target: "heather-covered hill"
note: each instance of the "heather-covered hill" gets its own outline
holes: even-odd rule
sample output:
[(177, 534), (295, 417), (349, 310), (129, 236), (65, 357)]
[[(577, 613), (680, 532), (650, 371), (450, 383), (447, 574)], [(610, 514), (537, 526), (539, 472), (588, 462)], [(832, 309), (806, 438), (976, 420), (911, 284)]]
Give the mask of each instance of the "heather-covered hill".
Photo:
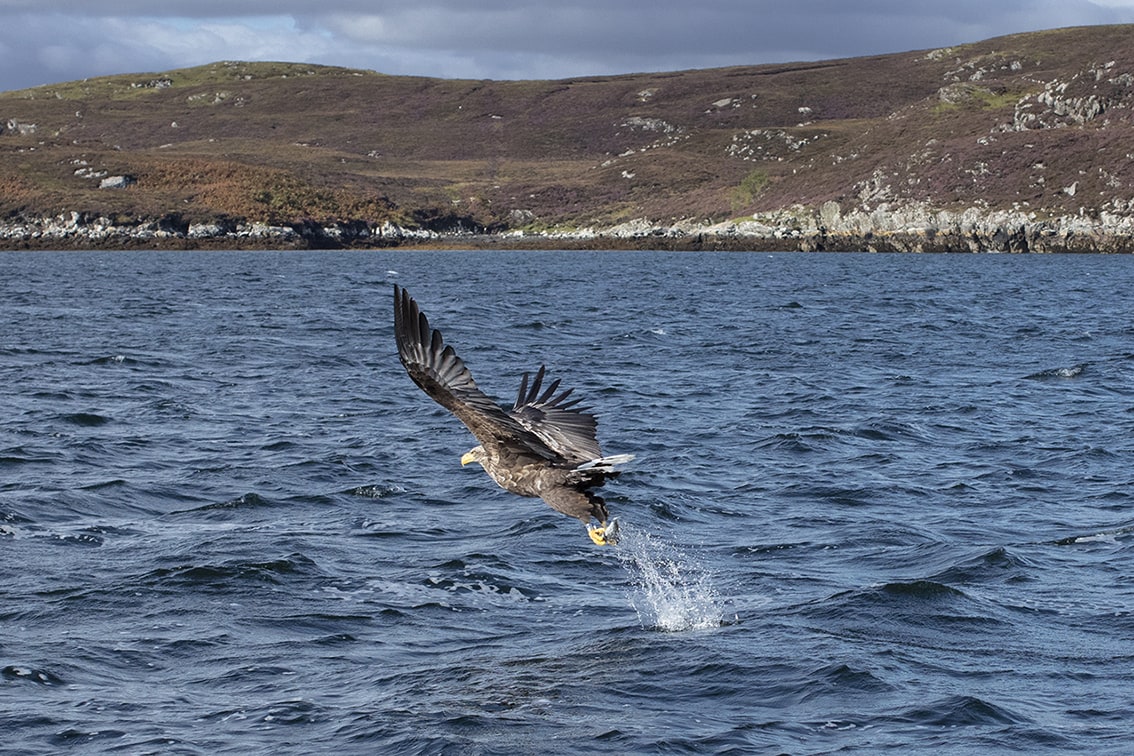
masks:
[(291, 228), (293, 243), (392, 243), (426, 231), (476, 230), (605, 239), (643, 238), (675, 245), (729, 239), (727, 246), (830, 248), (966, 248), (1127, 250), (1134, 214), (1134, 26), (1078, 28), (1018, 35), (947, 49), (822, 62), (547, 81), (467, 81), (385, 76), (374, 72), (286, 63), (223, 63), (163, 73), (110, 77), (0, 94), (0, 246), (113, 244), (133, 228), (142, 243), (276, 243)]

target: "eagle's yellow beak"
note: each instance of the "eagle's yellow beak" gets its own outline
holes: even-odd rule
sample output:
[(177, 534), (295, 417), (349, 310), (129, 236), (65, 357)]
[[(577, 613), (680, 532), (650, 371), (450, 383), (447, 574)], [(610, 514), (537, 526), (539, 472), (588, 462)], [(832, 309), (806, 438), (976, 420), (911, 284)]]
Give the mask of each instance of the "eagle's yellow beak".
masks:
[(476, 455), (474, 451), (470, 451), (461, 456), (461, 465), (464, 466), (472, 462), (476, 462)]

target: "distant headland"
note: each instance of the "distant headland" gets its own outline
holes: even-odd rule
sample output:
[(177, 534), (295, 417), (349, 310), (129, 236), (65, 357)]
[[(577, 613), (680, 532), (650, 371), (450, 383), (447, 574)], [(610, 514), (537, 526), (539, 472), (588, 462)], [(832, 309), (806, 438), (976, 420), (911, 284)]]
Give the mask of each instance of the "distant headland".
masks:
[(226, 62), (167, 72), (107, 77), (0, 93), (0, 248), (314, 248), (412, 246), (1048, 252), (1134, 252), (1134, 26), (1102, 26), (1019, 34), (952, 48), (830, 61), (544, 81), (494, 81), (415, 78), (307, 64)]

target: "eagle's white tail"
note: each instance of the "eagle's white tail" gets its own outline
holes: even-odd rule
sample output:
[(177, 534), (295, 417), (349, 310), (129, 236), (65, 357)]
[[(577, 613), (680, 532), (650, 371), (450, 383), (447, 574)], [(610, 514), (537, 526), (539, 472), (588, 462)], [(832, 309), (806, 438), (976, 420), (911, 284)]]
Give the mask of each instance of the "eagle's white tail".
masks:
[(613, 471), (615, 466), (626, 463), (634, 459), (634, 454), (621, 454), (597, 458), (581, 464), (574, 469), (578, 471), (595, 470), (605, 472), (609, 472)]

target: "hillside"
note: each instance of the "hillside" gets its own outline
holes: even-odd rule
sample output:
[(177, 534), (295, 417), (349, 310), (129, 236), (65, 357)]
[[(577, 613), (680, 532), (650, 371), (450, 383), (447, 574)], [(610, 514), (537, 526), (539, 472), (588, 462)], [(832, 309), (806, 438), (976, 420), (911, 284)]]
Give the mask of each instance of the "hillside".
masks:
[(508, 234), (493, 243), (856, 249), (961, 249), (1134, 251), (1134, 25), (1021, 34), (948, 49), (819, 62), (547, 81), (467, 81), (388, 76), (368, 71), (285, 63), (221, 63), (170, 72), (108, 77), (0, 94), (0, 246), (184, 246), (375, 245), (450, 238), (456, 232)]

